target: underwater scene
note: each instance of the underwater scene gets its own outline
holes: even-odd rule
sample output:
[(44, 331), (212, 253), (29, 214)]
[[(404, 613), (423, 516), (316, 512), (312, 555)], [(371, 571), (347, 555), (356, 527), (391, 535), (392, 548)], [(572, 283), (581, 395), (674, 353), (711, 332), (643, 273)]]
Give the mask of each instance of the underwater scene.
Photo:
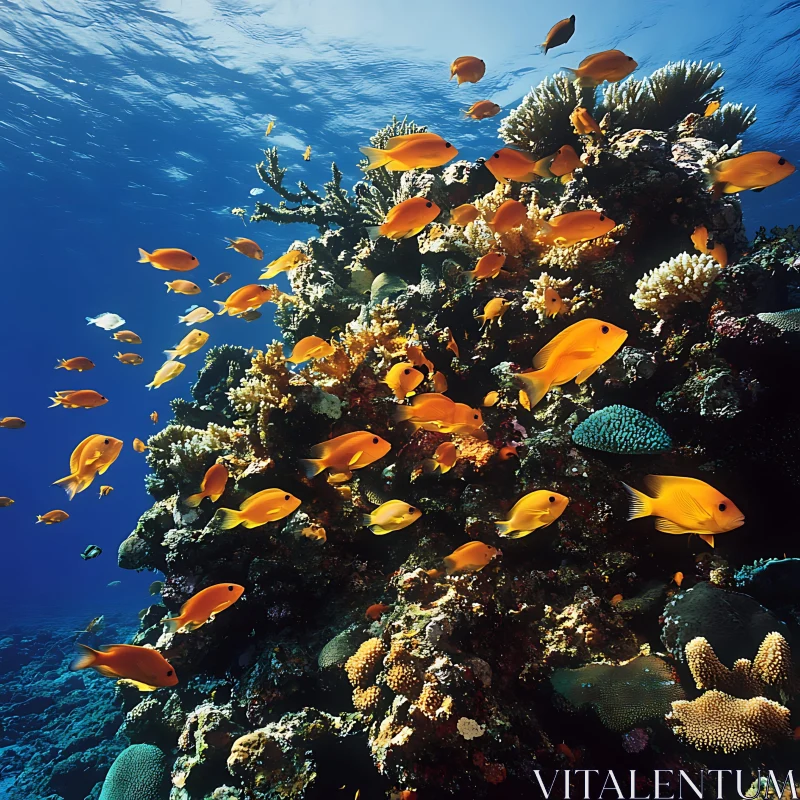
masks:
[(0, 429), (0, 800), (374, 800), (800, 797), (800, 549), (794, 499), (800, 496), (800, 175), (800, 3), (795, 0), (573, 4), (333, 0), (0, 0), (0, 156), (2, 259)]

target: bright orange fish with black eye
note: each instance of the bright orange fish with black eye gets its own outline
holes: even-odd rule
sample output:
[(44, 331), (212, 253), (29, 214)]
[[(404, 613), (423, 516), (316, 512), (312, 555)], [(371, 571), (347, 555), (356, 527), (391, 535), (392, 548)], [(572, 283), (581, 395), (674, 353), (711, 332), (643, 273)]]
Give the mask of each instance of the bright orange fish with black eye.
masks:
[(83, 357), (77, 357), (69, 359), (60, 359), (56, 369), (62, 368), (71, 371), (86, 371), (95, 368), (95, 364), (90, 359)]
[(173, 292), (177, 294), (188, 295), (193, 295), (201, 292), (200, 286), (190, 281), (182, 280), (176, 280), (174, 281), (165, 282), (167, 289), (167, 293)]
[(394, 393), (396, 399), (401, 401), (410, 395), (413, 395), (415, 390), (424, 379), (424, 375), (419, 370), (415, 369), (411, 362), (401, 362), (392, 366), (388, 372), (384, 381)]
[(536, 177), (536, 159), (529, 153), (509, 148), (502, 148), (494, 153), (485, 163), (487, 168), (499, 183), (507, 184), (511, 181), (530, 182)]
[(149, 263), (156, 269), (167, 271), (189, 271), (195, 269), (200, 263), (196, 257), (184, 250), (175, 248), (166, 248), (158, 249), (150, 253), (139, 247), (139, 252), (140, 256), (139, 263)]
[(494, 298), (484, 305), (483, 313), (476, 315), (476, 319), (481, 320), (481, 331), (494, 320), (497, 320), (498, 326), (502, 327), (502, 318), (510, 306), (509, 302), (502, 298)]
[(423, 469), (427, 472), (434, 472), (438, 471), (441, 474), (448, 472), (456, 463), (458, 459), (458, 451), (455, 445), (451, 442), (444, 442), (438, 446), (431, 459), (425, 459), (423, 462)]
[(480, 258), (476, 265), (475, 269), (464, 273), (464, 277), (468, 279), (477, 281), (487, 279), (494, 279), (501, 273), (506, 259), (504, 254), (496, 252), (490, 252)]
[(450, 81), (455, 76), (459, 85), (466, 82), (473, 83), (477, 83), (485, 75), (486, 66), (483, 60), (473, 56), (464, 56), (455, 59), (451, 64), (450, 73)]
[(108, 402), (107, 398), (93, 390), (77, 390), (75, 391), (57, 391), (55, 397), (50, 398), (53, 402), (50, 408), (60, 406), (71, 409), (83, 408), (87, 409), (96, 408), (105, 404)]
[(386, 455), (391, 449), (391, 444), (376, 434), (368, 431), (354, 431), (317, 444), (311, 450), (311, 458), (301, 460), (307, 477), (312, 477), (327, 469), (337, 474), (348, 476), (352, 470), (368, 466)]
[(69, 514), (62, 510), (53, 510), (43, 515), (37, 516), (37, 523), (42, 523), (49, 525), (61, 523), (69, 518)]
[(539, 243), (560, 247), (566, 247), (603, 236), (610, 232), (616, 225), (615, 221), (611, 219), (601, 212), (592, 210), (570, 212), (553, 217), (548, 221), (539, 221), (540, 230), (535, 237)]
[(368, 158), (369, 162), (366, 172), (383, 166), (389, 171), (406, 171), (419, 168), (430, 168), (444, 165), (458, 155), (457, 149), (439, 135), (428, 132), (422, 132), (393, 137), (388, 140), (384, 149), (369, 147), (361, 147), (360, 151)]
[(749, 190), (758, 192), (783, 180), (795, 172), (795, 167), (780, 155), (767, 151), (756, 151), (733, 158), (720, 161), (708, 170), (708, 182), (713, 194), (717, 196)]
[(415, 197), (404, 201), (392, 208), (388, 213), (385, 221), (378, 229), (381, 235), (394, 240), (413, 237), (418, 234), (440, 214), (440, 208), (435, 203), (423, 197)]
[(598, 124), (585, 107), (576, 107), (570, 115), (570, 120), (577, 135), (588, 135), (595, 134), (600, 136), (604, 136), (603, 132)]
[(495, 213), (489, 225), (495, 233), (502, 234), (519, 227), (527, 221), (527, 207), (519, 201), (514, 199), (508, 199), (502, 203)]
[(461, 110), (465, 116), (477, 120), (481, 120), (493, 117), (501, 111), (501, 107), (492, 101), (485, 100), (475, 102), (469, 109)]
[(444, 559), (445, 568), (448, 575), (476, 572), (482, 569), (502, 552), (497, 549), (478, 541), (471, 541), (458, 548)]
[(70, 459), (70, 475), (54, 483), (63, 486), (71, 501), (76, 493), (83, 491), (92, 483), (96, 475), (103, 475), (117, 458), (122, 449), (123, 441), (112, 437), (95, 434), (85, 438), (74, 450)]
[(235, 291), (224, 301), (213, 301), (221, 307), (216, 314), (221, 315), (227, 314), (231, 316), (235, 316), (243, 314), (249, 310), (254, 310), (276, 297), (275, 292), (269, 287), (257, 284), (249, 284)]
[(638, 66), (637, 62), (631, 57), (619, 50), (608, 50), (585, 57), (576, 69), (565, 68), (578, 83), (582, 87), (595, 87), (604, 82), (618, 82), (632, 73)]
[(193, 596), (182, 605), (179, 616), (163, 619), (163, 623), (169, 633), (189, 633), (210, 622), (220, 613), (235, 603), (244, 594), (244, 587), (238, 584), (230, 583), (222, 583), (205, 588)]
[(547, 287), (545, 290), (545, 313), (546, 317), (555, 317), (564, 310), (564, 302), (556, 290), (552, 287)]
[(131, 681), (144, 691), (149, 691), (158, 688), (175, 686), (178, 682), (174, 669), (159, 651), (153, 648), (122, 644), (110, 645), (99, 651), (82, 644), (77, 644), (80, 654), (69, 667), (74, 671), (92, 668), (104, 676)]
[(200, 492), (192, 495), (186, 498), (185, 503), (188, 507), (197, 507), (207, 496), (212, 502), (216, 502), (224, 492), (229, 475), (228, 469), (222, 464), (213, 464), (206, 472), (201, 484)]
[(541, 159), (535, 163), (535, 173), (541, 177), (548, 179), (568, 179), (568, 177), (574, 170), (585, 166), (578, 156), (575, 150), (569, 145), (565, 145), (551, 155)]
[(701, 225), (696, 228), (692, 234), (691, 239), (696, 249), (702, 254), (709, 255), (723, 268), (727, 266), (728, 261), (727, 250), (723, 244), (715, 241), (710, 235), (706, 227)]

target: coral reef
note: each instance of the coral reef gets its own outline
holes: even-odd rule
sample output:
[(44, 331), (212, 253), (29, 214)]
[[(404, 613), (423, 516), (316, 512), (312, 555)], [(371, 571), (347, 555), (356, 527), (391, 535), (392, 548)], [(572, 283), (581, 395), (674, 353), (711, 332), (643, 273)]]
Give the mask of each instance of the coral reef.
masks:
[(620, 405), (613, 405), (595, 412), (577, 426), (573, 432), (572, 439), (577, 445), (612, 453), (635, 454), (649, 454), (668, 451), (672, 445), (670, 438), (661, 426), (651, 418), (635, 409)]
[(168, 763), (166, 754), (157, 747), (147, 744), (134, 744), (123, 750), (114, 762), (105, 779), (100, 796), (100, 800), (163, 800), (165, 785), (168, 774)]
[(663, 262), (656, 268), (637, 281), (635, 293), (631, 297), (636, 308), (651, 311), (663, 318), (669, 315), (681, 304), (687, 302), (699, 302), (704, 300), (721, 271), (719, 264), (708, 255), (682, 253), (667, 262)]

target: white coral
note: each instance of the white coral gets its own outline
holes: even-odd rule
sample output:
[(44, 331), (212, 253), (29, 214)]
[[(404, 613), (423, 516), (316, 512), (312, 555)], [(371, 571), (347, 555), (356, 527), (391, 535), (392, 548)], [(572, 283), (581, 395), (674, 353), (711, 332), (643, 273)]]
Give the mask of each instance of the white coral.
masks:
[(464, 739), (469, 740), (482, 736), (485, 730), (478, 722), (472, 719), (464, 717), (461, 717), (457, 723), (457, 729), (458, 731)]
[(722, 269), (711, 256), (700, 254), (689, 254), (684, 252), (657, 267), (638, 281), (636, 291), (631, 297), (636, 308), (653, 312), (663, 319), (667, 317), (678, 305), (686, 301), (700, 302), (706, 297), (713, 283)]

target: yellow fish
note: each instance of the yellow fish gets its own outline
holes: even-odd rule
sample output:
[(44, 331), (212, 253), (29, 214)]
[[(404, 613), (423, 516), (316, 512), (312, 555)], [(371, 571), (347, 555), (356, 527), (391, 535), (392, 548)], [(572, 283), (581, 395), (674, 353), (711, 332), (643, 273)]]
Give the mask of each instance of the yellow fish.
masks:
[(510, 306), (509, 302), (502, 298), (493, 298), (484, 306), (483, 313), (476, 315), (476, 319), (481, 320), (481, 331), (496, 318), (498, 326), (502, 327), (502, 318)]
[(533, 362), (534, 370), (518, 374), (532, 408), (536, 406), (552, 387), (562, 385), (574, 379), (579, 385), (586, 381), (597, 369), (617, 352), (627, 338), (627, 332), (609, 323), (596, 319), (589, 318), (571, 325), (556, 336), (535, 355)]
[(484, 164), (498, 182), (506, 184), (511, 181), (526, 182), (532, 181), (536, 176), (535, 168), (536, 160), (531, 154), (510, 148), (504, 148), (494, 153)]
[(482, 407), (492, 407), (497, 404), (500, 398), (499, 392), (495, 391), (491, 391), (485, 395), (482, 402)]
[(452, 331), (449, 327), (445, 329), (448, 337), (448, 342), (445, 349), (451, 351), (457, 359), (460, 354), (458, 345), (453, 335)]
[(235, 291), (224, 301), (215, 301), (220, 307), (217, 315), (224, 315), (237, 316), (251, 310), (255, 310), (268, 301), (276, 299), (276, 295), (272, 288), (256, 284), (249, 284)]
[(415, 397), (410, 405), (398, 407), (394, 418), (399, 422), (410, 422), (416, 428), (443, 433), (456, 433), (475, 436), (484, 423), (480, 410), (472, 408), (466, 404), (455, 402), (441, 393), (427, 393)]
[(455, 59), (451, 64), (449, 81), (455, 76), (459, 85), (465, 82), (476, 83), (484, 76), (486, 67), (485, 63), (483, 60), (473, 56), (463, 56)]
[(545, 56), (549, 50), (567, 43), (571, 38), (575, 31), (575, 16), (573, 13), (569, 18), (563, 19), (556, 23), (550, 30), (547, 35), (541, 47)]
[(286, 361), (296, 364), (302, 363), (306, 361), (330, 357), (335, 351), (335, 347), (331, 344), (320, 337), (312, 335), (301, 339), (294, 347), (290, 356), (286, 358)]
[(501, 111), (501, 107), (495, 103), (489, 100), (482, 100), (474, 103), (467, 109), (461, 111), (465, 116), (477, 120), (481, 120), (493, 117)]
[(259, 277), (259, 280), (268, 280), (283, 272), (291, 270), (302, 264), (310, 261), (309, 256), (299, 250), (292, 250), (268, 264), (266, 272)]
[(723, 244), (715, 241), (710, 235), (706, 227), (701, 225), (696, 228), (692, 234), (691, 239), (696, 249), (703, 254), (710, 255), (722, 268), (726, 267), (728, 262), (727, 251)]
[(630, 506), (628, 520), (650, 516), (656, 516), (656, 529), (667, 534), (696, 534), (714, 548), (714, 536), (737, 528), (744, 524), (744, 516), (731, 500), (703, 481), (686, 477), (649, 475), (644, 478), (647, 489), (653, 496), (649, 496), (623, 483), (629, 497)]
[(415, 197), (404, 201), (393, 207), (388, 213), (385, 221), (378, 229), (381, 235), (394, 240), (413, 237), (418, 234), (439, 215), (440, 209), (435, 203), (423, 197)]
[(134, 438), (133, 443), (132, 441), (132, 446), (135, 451), (139, 453), (144, 453), (148, 449), (144, 442), (138, 438)]
[(579, 84), (582, 87), (595, 87), (604, 82), (618, 82), (632, 73), (639, 66), (632, 57), (628, 56), (619, 50), (608, 50), (588, 56), (581, 61), (578, 68), (574, 69), (565, 68)]
[(400, 500), (389, 500), (368, 514), (363, 515), (362, 521), (375, 535), (383, 535), (407, 527), (417, 520), (422, 514), (420, 510)]
[(283, 519), (295, 511), (301, 504), (300, 500), (291, 494), (281, 489), (271, 488), (256, 493), (242, 503), (238, 510), (223, 508), (217, 510), (215, 516), (222, 530), (229, 530), (241, 524), (248, 528), (253, 528)]
[(549, 526), (559, 518), (569, 503), (569, 498), (558, 493), (547, 490), (539, 490), (528, 493), (524, 496), (512, 507), (506, 520), (497, 522), (498, 535), (509, 538), (521, 538), (528, 535), (537, 529)]
[(81, 372), (93, 369), (95, 365), (90, 359), (83, 357), (76, 357), (69, 359), (60, 359), (56, 369), (62, 368), (68, 371), (77, 371)]
[(308, 145), (304, 152), (303, 157), (304, 161), (310, 161), (311, 155), (312, 150), (311, 145)]
[(227, 249), (233, 249), (237, 252), (255, 260), (262, 260), (264, 256), (263, 251), (259, 245), (251, 239), (243, 238), (232, 239), (226, 238), (229, 243)]
[(128, 365), (141, 365), (144, 360), (142, 356), (132, 353), (124, 353), (118, 352), (115, 358), (123, 364)]
[(448, 556), (443, 559), (446, 571), (448, 575), (477, 572), (481, 570), (502, 552), (497, 549), (478, 541), (471, 541), (458, 548)]
[(392, 366), (389, 370), (383, 382), (391, 389), (398, 401), (402, 401), (407, 397), (414, 394), (414, 391), (424, 379), (424, 375), (414, 367), (411, 362), (401, 362)]
[(207, 470), (201, 483), (200, 492), (192, 495), (186, 498), (185, 503), (188, 507), (193, 508), (199, 506), (203, 499), (208, 498), (215, 504), (223, 493), (227, 484), (229, 473), (224, 464), (214, 464)]
[(421, 346), (417, 345), (408, 345), (406, 349), (406, 354), (408, 359), (414, 367), (425, 366), (429, 373), (433, 373), (435, 370), (435, 366), (425, 355)]
[(312, 458), (301, 460), (306, 476), (310, 478), (327, 469), (331, 469), (334, 473), (349, 476), (351, 470), (366, 467), (383, 457), (391, 450), (391, 444), (374, 433), (367, 431), (354, 431), (317, 444), (311, 450)]
[(125, 330), (127, 331), (119, 331), (113, 334), (111, 338), (112, 338), (123, 343), (137, 345), (142, 344), (142, 340), (135, 332)]
[(560, 247), (565, 247), (604, 236), (616, 226), (616, 222), (600, 212), (592, 210), (583, 210), (557, 215), (546, 222), (540, 221), (540, 231), (535, 237), (538, 243)]
[(430, 380), (434, 390), (434, 392), (443, 393), (447, 391), (448, 387), (448, 383), (444, 374), (438, 371), (430, 374)]
[(518, 395), (518, 399), (519, 403), (522, 407), (528, 411), (532, 409), (531, 402), (528, 395), (524, 389), (520, 389)]
[(200, 286), (192, 282), (184, 280), (177, 280), (169, 282), (165, 282), (169, 292), (173, 292), (177, 294), (190, 295), (194, 295), (201, 292)]
[(148, 389), (157, 388), (179, 376), (186, 366), (184, 362), (169, 360), (162, 365), (156, 373), (152, 382), (146, 385)]
[(570, 120), (577, 135), (587, 135), (596, 134), (602, 137), (604, 135), (600, 127), (591, 115), (586, 108), (578, 106), (574, 109), (570, 116)]
[(199, 264), (198, 259), (186, 251), (178, 248), (162, 248), (149, 253), (141, 248), (139, 248), (139, 263), (149, 263), (156, 269), (167, 271), (189, 271), (195, 269)]
[(153, 423), (157, 424), (159, 420), (159, 415), (157, 411), (155, 411), (150, 414), (150, 418)]
[(427, 472), (433, 472), (438, 471), (441, 475), (447, 472), (454, 466), (458, 459), (458, 452), (456, 446), (451, 442), (444, 442), (438, 446), (431, 459), (425, 459), (423, 462), (423, 469)]
[(269, 136), (273, 130), (275, 126), (275, 121), (271, 119), (268, 124), (265, 131), (265, 136)]
[(96, 475), (103, 475), (119, 456), (123, 444), (121, 440), (98, 434), (87, 436), (75, 449), (70, 457), (70, 475), (55, 482), (54, 484), (63, 486), (68, 495), (70, 500), (78, 493), (84, 491), (93, 481)]
[(707, 105), (704, 111), (703, 116), (708, 118), (718, 111), (721, 105), (719, 101), (710, 101)]
[(196, 352), (204, 346), (209, 338), (209, 334), (196, 328), (186, 335), (174, 349), (163, 351), (172, 359), (179, 358), (183, 358)]
[(449, 220), (450, 224), (456, 225), (464, 227), (477, 219), (480, 215), (478, 208), (468, 202), (459, 206), (451, 211)]
[(499, 234), (506, 233), (521, 226), (527, 219), (527, 207), (519, 201), (514, 199), (508, 199), (502, 203), (495, 213), (492, 219), (488, 224), (492, 228), (494, 232)]
[(545, 290), (545, 313), (546, 317), (555, 317), (564, 310), (564, 304), (562, 299), (556, 290), (552, 287), (547, 287)]
[(559, 150), (552, 154), (535, 162), (534, 172), (541, 177), (547, 179), (565, 179), (575, 170), (585, 166), (574, 149), (569, 145), (563, 145)]
[(222, 285), (228, 281), (232, 277), (232, 273), (227, 272), (220, 273), (212, 279), (209, 279), (210, 284), (214, 286)]
[(458, 150), (436, 133), (423, 132), (394, 137), (389, 139), (384, 149), (363, 146), (360, 150), (369, 160), (366, 172), (383, 166), (389, 171), (406, 171), (419, 168), (428, 168), (442, 166), (458, 155)]
[(109, 485), (102, 485), (100, 488), (99, 496), (102, 497), (109, 495), (113, 491), (113, 487)]
[(749, 190), (758, 192), (769, 186), (773, 185), (793, 174), (796, 168), (783, 157), (768, 151), (756, 151), (734, 158), (720, 161), (708, 170), (708, 182), (712, 191), (715, 196)]

